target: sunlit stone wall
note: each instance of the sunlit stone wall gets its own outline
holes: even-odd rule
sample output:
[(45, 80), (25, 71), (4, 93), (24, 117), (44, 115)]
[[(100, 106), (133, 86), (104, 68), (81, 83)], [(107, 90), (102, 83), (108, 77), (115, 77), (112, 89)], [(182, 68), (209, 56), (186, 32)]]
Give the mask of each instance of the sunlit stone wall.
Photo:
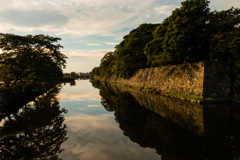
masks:
[[(161, 91), (175, 93), (197, 96), (204, 97), (217, 97), (228, 96), (230, 93), (231, 84), (233, 87), (233, 94), (236, 96), (240, 96), (240, 74), (234, 77), (234, 79), (229, 75), (231, 68), (227, 66), (218, 67), (216, 68), (212, 63), (208, 62), (197, 62), (199, 63), (190, 64), (176, 65), (168, 67), (164, 67), (158, 68), (159, 67), (152, 68), (138, 69), (132, 77), (128, 79), (120, 78), (113, 74), (107, 81), (115, 82), (120, 83), (147, 88), (153, 89), (157, 91)], [(96, 75), (94, 79), (97, 79)]]

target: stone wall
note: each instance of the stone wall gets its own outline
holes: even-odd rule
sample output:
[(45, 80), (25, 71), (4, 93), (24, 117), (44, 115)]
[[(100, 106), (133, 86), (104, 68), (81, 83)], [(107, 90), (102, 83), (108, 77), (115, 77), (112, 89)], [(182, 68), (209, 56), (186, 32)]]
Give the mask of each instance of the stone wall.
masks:
[[(138, 69), (132, 77), (128, 79), (120, 78), (115, 75), (113, 75), (108, 79), (106, 81), (121, 83), (140, 87), (153, 89), (157, 91), (160, 91), (190, 95), (202, 97), (219, 97), (228, 96), (232, 86), (232, 91), (235, 96), (240, 96), (240, 75), (238, 75), (236, 70), (234, 79), (229, 75), (231, 68), (227, 66), (222, 65), (221, 67), (217, 66), (211, 62), (197, 62), (199, 63), (190, 64), (176, 65), (169, 67), (156, 68), (152, 68)], [(97, 79), (96, 75), (93, 79)]]

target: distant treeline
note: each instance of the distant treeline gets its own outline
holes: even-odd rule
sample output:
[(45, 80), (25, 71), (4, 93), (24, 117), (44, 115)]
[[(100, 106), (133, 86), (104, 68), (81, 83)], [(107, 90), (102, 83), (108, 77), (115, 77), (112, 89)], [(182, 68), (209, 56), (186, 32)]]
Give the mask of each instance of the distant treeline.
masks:
[(102, 59), (99, 67), (93, 68), (91, 74), (96, 75), (108, 77), (113, 74), (118, 75), (116, 76), (127, 78), (132, 76), (135, 71), (142, 68), (166, 66), (187, 63), (192, 63), (207, 60), (212, 61), (216, 59), (221, 61), (228, 62), (238, 59), (240, 55), (240, 9), (233, 7), (227, 10), (217, 11), (210, 11), (210, 8), (208, 7), (209, 1), (203, 0), (188, 0), (181, 2), (181, 7), (174, 10), (171, 15), (164, 20), (161, 24), (142, 24), (127, 35), (123, 37), (123, 41), (115, 47), (115, 51), (106, 53)]

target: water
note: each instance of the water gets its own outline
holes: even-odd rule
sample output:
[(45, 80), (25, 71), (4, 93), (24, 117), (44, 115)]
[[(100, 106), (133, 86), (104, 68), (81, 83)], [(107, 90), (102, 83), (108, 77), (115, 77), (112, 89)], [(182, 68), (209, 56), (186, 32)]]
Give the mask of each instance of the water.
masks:
[(66, 108), (68, 112), (65, 116), (65, 123), (67, 127), (68, 134), (66, 135), (70, 138), (61, 146), (65, 149), (60, 155), (61, 158), (68, 160), (108, 160), (115, 159), (113, 160), (132, 159), (141, 159), (150, 160), (159, 159), (160, 157), (154, 149), (148, 148), (143, 148), (139, 146), (139, 144), (132, 142), (129, 137), (125, 136), (122, 131), (119, 127), (119, 124), (115, 120), (114, 112), (109, 112), (102, 106), (101, 101), (101, 97), (98, 89), (92, 87), (92, 84), (87, 80), (82, 80), (80, 81), (76, 81), (76, 86), (72, 86), (72, 87), (68, 84), (64, 86), (60, 94), (61, 99), (60, 104), (61, 106)]
[(36, 98), (29, 97), (26, 100), (22, 99), (16, 103), (0, 108), (0, 118), (2, 119), (0, 129), (0, 160), (14, 160), (21, 159), (26, 160), (37, 159), (41, 160), (45, 159), (82, 160), (153, 160), (157, 159), (168, 160), (214, 160), (218, 159), (227, 160), (235, 160), (240, 159), (240, 104), (228, 104), (198, 105), (174, 99), (159, 95), (136, 90), (136, 89), (113, 83), (105, 83), (97, 81), (81, 80), (77, 80), (74, 86), (74, 83), (57, 86), (41, 96), (36, 101), (23, 105), (27, 102)]

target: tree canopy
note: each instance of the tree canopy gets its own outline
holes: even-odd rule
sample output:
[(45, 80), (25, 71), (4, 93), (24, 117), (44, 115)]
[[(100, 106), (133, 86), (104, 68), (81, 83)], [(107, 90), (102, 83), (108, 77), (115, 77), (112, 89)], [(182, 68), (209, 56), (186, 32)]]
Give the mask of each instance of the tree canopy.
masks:
[(3, 52), (0, 56), (1, 67), (1, 71), (0, 75), (6, 87), (11, 87), (22, 86), (31, 84), (37, 86), (41, 84), (50, 85), (60, 80), (63, 76), (62, 69), (65, 68), (66, 60), (66, 56), (60, 52), (60, 48), (64, 48), (59, 44), (54, 44), (62, 39), (49, 36), (41, 35), (42, 34), (33, 36), (31, 35), (22, 36), (11, 34), (6, 34), (0, 33), (0, 47)]
[(181, 3), (181, 7), (174, 10), (170, 16), (164, 20), (162, 24), (158, 27), (154, 34), (155, 34), (153, 41), (147, 44), (145, 48), (145, 53), (149, 57), (149, 65), (154, 66), (171, 65), (176, 64), (180, 64), (186, 61), (191, 62), (195, 62), (203, 60), (207, 58), (206, 52), (207, 54), (209, 48), (207, 47), (209, 38), (207, 33), (208, 23), (207, 25), (209, 11), (208, 4), (210, 2), (203, 0), (189, 0)]

